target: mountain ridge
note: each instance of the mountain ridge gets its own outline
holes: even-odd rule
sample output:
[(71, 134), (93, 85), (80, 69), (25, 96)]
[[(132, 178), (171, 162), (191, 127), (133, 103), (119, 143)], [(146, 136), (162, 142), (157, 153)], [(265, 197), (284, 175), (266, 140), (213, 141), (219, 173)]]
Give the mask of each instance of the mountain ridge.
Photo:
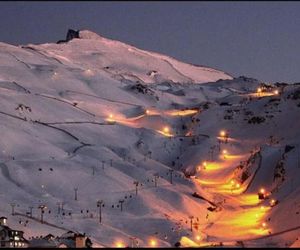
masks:
[[(142, 80), (146, 83), (152, 83), (165, 81), (186, 82), (198, 83), (211, 82), (221, 79), (231, 79), (233, 77), (222, 71), (208, 67), (191, 64), (184, 62), (182, 62), (172, 57), (155, 52), (146, 51), (116, 40), (107, 39), (91, 31), (84, 30), (79, 32), (79, 38), (74, 38), (65, 43), (57, 44), (48, 43), (36, 45), (32, 44), (24, 45), (18, 47), (28, 48), (32, 48), (43, 51), (45, 49), (53, 54), (54, 57), (59, 57), (65, 49), (67, 54), (78, 54), (78, 58), (72, 60), (75, 62), (80, 60), (80, 55), (87, 56), (87, 52), (94, 53), (104, 53), (108, 55), (114, 55), (114, 58), (107, 58), (107, 62), (111, 62), (112, 66), (122, 63), (124, 59), (119, 58), (115, 51), (116, 51), (130, 59), (127, 61), (129, 68), (138, 69), (143, 72)], [(156, 72), (157, 77), (148, 77), (144, 75), (152, 71)], [(147, 65), (143, 66), (139, 66), (139, 58), (143, 58), (144, 61), (147, 61)], [(178, 77), (170, 77), (173, 71), (177, 72)], [(166, 69), (166, 72), (160, 72), (158, 65), (161, 65), (162, 69)], [(99, 58), (98, 63), (100, 65), (101, 60)], [(122, 70), (117, 67), (116, 71)], [(94, 68), (90, 64), (89, 68)], [(62, 57), (66, 59), (66, 55)], [(98, 66), (96, 62), (94, 66)], [(144, 72), (147, 68), (148, 72)], [(126, 73), (131, 74), (131, 72), (125, 72)], [(102, 65), (104, 67), (108, 66)]]

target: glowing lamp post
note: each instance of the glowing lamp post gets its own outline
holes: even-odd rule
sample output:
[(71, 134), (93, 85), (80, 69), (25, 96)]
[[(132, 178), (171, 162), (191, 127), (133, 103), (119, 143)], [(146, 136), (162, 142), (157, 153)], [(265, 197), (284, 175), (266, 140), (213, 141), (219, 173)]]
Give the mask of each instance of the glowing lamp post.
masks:
[(221, 137), (225, 137), (226, 135), (226, 131), (222, 130), (221, 132), (220, 130), (220, 135)]
[(161, 131), (159, 132), (166, 136), (170, 137), (170, 140), (172, 136), (171, 131), (171, 130), (168, 126), (164, 126), (166, 127), (163, 127)]
[(149, 242), (149, 245), (152, 247), (156, 247), (157, 245), (157, 241), (155, 239), (151, 239)]
[(278, 204), (278, 201), (274, 199), (273, 198), (270, 202), (270, 206), (272, 207)]
[(265, 198), (265, 194), (266, 192), (264, 188), (262, 188), (259, 190), (258, 197), (260, 200), (266, 199)]
[(114, 115), (113, 114), (109, 114), (109, 117), (107, 119), (108, 123), (113, 124), (115, 124), (116, 120), (115, 122)]
[(119, 241), (118, 240), (115, 244), (115, 247), (120, 248), (124, 248), (125, 246), (123, 242)]
[(279, 94), (279, 90), (274, 90), (274, 93), (273, 91), (274, 95), (278, 95)]
[(228, 139), (229, 135), (228, 137), (228, 132), (224, 130), (221, 130), (219, 134), (223, 141), (224, 140), (226, 144), (228, 141)]
[(231, 186), (230, 190), (231, 188), (231, 192), (233, 195), (233, 189), (234, 189), (236, 184), (237, 184), (235, 180), (232, 179), (230, 182)]
[(146, 112), (147, 116), (148, 115), (150, 114), (150, 110), (147, 109)]
[(258, 89), (257, 87), (257, 93), (259, 97), (262, 92), (262, 88), (260, 86)]
[(163, 129), (164, 133), (168, 134), (170, 131), (169, 127), (164, 127)]
[(228, 152), (227, 150), (223, 150), (222, 153), (224, 157), (225, 160), (226, 158), (226, 154), (227, 156)]

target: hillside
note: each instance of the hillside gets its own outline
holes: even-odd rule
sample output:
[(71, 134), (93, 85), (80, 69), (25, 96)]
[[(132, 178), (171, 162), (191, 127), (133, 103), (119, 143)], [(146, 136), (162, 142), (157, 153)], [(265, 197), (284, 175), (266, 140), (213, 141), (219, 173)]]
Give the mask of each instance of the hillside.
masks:
[[(69, 230), (83, 232), (90, 236), (95, 246), (113, 246), (117, 244), (147, 246), (151, 243), (162, 247), (173, 246), (177, 241), (183, 246), (239, 245), (250, 246), (286, 246), (297, 245), (300, 228), (299, 218), (300, 168), (300, 111), (300, 84), (268, 86), (257, 80), (244, 77), (235, 78), (219, 70), (187, 64), (167, 56), (141, 50), (117, 41), (109, 40), (89, 31), (81, 31), (78, 38), (65, 43), (15, 46), (0, 43), (0, 126), (1, 130), (0, 151), (1, 170), (0, 175), (1, 198), (0, 215), (8, 217), (9, 225), (25, 232), (26, 238), (48, 234), (59, 235)], [(32, 208), (34, 218), (40, 219), (41, 210), (37, 208), (42, 204), (46, 205), (43, 224), (25, 216)], [(259, 200), (257, 194), (263, 188), (267, 199)], [(104, 204), (101, 211), (101, 224), (97, 204), (101, 199)], [(16, 214), (11, 216), (11, 204), (13, 204)], [(265, 86), (261, 93), (257, 93), (257, 88)], [(221, 129), (225, 131), (226, 136), (220, 136)], [(191, 231), (190, 222), (195, 223)]]

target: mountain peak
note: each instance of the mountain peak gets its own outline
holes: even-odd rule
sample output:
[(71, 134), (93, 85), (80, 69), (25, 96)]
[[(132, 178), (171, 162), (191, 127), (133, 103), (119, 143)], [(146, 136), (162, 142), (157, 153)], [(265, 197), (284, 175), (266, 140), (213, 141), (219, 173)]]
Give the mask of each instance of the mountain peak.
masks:
[(101, 39), (102, 37), (96, 33), (89, 30), (80, 30), (79, 33), (79, 38), (82, 39), (89, 39), (94, 40)]
[(60, 40), (57, 42), (58, 44), (68, 42), (73, 39), (75, 38), (84, 39), (96, 40), (101, 38), (97, 33), (87, 30), (78, 30), (68, 29), (67, 35), (65, 40)]
[(37, 45), (30, 44), (22, 47), (36, 51), (61, 62), (63, 64), (73, 67), (77, 67), (92, 70), (103, 74), (103, 70), (113, 78), (124, 81), (141, 82), (146, 84), (155, 83), (171, 82), (182, 83), (200, 83), (215, 82), (219, 80), (234, 79), (231, 75), (219, 70), (205, 66), (196, 65), (180, 61), (172, 57), (152, 51), (147, 51), (119, 41), (103, 37), (89, 30), (77, 30), (69, 29), (65, 40), (58, 41), (57, 44), (49, 43)]

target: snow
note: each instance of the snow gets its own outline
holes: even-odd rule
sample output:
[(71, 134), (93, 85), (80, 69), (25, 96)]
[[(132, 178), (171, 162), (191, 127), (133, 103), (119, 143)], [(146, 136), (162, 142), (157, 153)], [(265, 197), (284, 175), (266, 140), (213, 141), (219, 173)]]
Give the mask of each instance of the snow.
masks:
[[(64, 44), (49, 44), (17, 46), (0, 43), (0, 127), (1, 131), (0, 150), (0, 186), (1, 194), (0, 215), (8, 217), (8, 226), (25, 232), (25, 238), (51, 233), (56, 236), (70, 230), (87, 234), (97, 246), (115, 246), (118, 241), (130, 246), (135, 236), (141, 246), (149, 246), (149, 241), (154, 238), (161, 247), (173, 246), (180, 241), (183, 246), (208, 246), (222, 243), (226, 246), (236, 246), (238, 240), (246, 246), (297, 246), (298, 231), (300, 181), (295, 177), (299, 175), (299, 130), (300, 122), (299, 101), (289, 97), (300, 87), (296, 84), (287, 86), (282, 94), (265, 93), (259, 96), (255, 92), (261, 82), (255, 79), (235, 78), (219, 70), (187, 64), (167, 56), (141, 50), (129, 45), (102, 37), (90, 31), (80, 31), (80, 39), (74, 39)], [(47, 209), (43, 218), (52, 225), (43, 224), (22, 215), (29, 211), (29, 206), (33, 206), (33, 217), (40, 219), (39, 204), (46, 204)], [(261, 187), (273, 192), (270, 198), (280, 201), (276, 206), (270, 208), (269, 199), (259, 201), (257, 193)], [(222, 142), (220, 152), (218, 148), (219, 131), (225, 129), (229, 134), (228, 143)], [(241, 181), (245, 168), (250, 174), (238, 189), (229, 184), (231, 180)], [(273, 177), (281, 159), (284, 164), (284, 179)], [(247, 121), (255, 116), (265, 117), (264, 122), (252, 125)], [(102, 209), (102, 222), (100, 226), (97, 200), (103, 200), (105, 205)], [(190, 216), (199, 224), (197, 229), (190, 231)], [(58, 204), (64, 203), (65, 216), (58, 212)], [(16, 215), (12, 216), (10, 203), (15, 203)], [(284, 155), (286, 145), (295, 147)], [(217, 204), (219, 209), (211, 212), (212, 204)], [(139, 181), (137, 196), (134, 181)], [(119, 200), (125, 200), (121, 212)], [(174, 169), (171, 183), (169, 169)], [(154, 174), (159, 174), (156, 188)], [(74, 199), (76, 187), (78, 191), (78, 200)], [(191, 196), (195, 192), (205, 199)], [(222, 155), (223, 148), (228, 151), (227, 155)], [(268, 223), (266, 228), (262, 228), (262, 222)], [(26, 226), (19, 221), (30, 221)], [(274, 136), (274, 141), (270, 142), (270, 136)], [(244, 168), (236, 168), (242, 163)], [(203, 168), (204, 160), (208, 165)]]

